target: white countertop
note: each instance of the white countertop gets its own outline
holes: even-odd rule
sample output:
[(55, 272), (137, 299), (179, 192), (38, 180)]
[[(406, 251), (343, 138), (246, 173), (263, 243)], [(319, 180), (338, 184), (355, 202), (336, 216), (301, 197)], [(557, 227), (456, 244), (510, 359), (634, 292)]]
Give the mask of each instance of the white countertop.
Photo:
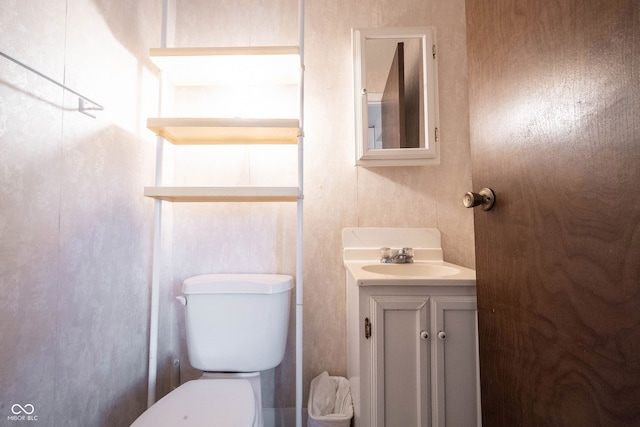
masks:
[[(359, 286), (386, 286), (390, 285), (409, 286), (476, 286), (476, 274), (474, 270), (442, 261), (416, 261), (411, 264), (383, 264), (375, 260), (352, 260), (344, 262), (345, 268)], [(444, 276), (434, 276), (403, 274), (382, 274), (365, 270), (366, 266), (379, 265), (384, 266), (392, 266), (397, 269), (417, 267), (420, 268), (421, 265), (441, 266), (458, 269), (460, 271), (456, 274), (452, 274)]]

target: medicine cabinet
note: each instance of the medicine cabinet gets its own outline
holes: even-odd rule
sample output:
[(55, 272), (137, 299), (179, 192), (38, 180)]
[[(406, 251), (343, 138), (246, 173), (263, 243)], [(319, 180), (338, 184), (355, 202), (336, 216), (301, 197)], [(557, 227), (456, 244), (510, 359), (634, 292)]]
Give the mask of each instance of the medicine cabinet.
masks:
[(401, 28), (361, 28), (352, 30), (352, 40), (353, 52), (356, 165), (365, 167), (388, 166), (419, 166), (439, 163), (437, 72), (437, 57), (435, 27), (405, 27)]

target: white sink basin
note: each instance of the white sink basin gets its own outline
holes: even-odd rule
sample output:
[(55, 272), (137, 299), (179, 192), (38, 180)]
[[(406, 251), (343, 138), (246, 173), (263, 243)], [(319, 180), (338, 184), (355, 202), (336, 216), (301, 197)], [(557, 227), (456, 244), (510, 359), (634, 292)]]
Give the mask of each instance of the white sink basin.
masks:
[(440, 277), (456, 275), (460, 273), (460, 269), (452, 267), (434, 264), (422, 263), (396, 264), (383, 264), (381, 263), (362, 266), (361, 269), (367, 272), (386, 275), (420, 277)]

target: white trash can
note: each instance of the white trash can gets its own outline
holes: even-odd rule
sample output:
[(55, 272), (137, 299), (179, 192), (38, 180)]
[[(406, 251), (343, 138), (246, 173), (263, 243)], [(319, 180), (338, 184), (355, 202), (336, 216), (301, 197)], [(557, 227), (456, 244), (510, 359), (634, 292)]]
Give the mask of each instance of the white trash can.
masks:
[(326, 371), (321, 374), (312, 380), (310, 387), (310, 391), (308, 405), (308, 420), (307, 427), (349, 427), (353, 414), (353, 406), (351, 392), (348, 380), (343, 377), (330, 376)]

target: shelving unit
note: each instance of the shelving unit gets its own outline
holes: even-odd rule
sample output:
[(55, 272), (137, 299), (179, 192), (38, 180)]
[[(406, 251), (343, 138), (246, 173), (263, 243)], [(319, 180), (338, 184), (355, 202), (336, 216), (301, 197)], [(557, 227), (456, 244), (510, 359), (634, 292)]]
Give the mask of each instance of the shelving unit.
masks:
[(150, 118), (147, 122), (147, 127), (166, 140), (176, 145), (211, 144), (297, 144), (300, 133), (299, 119), (251, 119), (229, 118)]
[(208, 47), (186, 48), (151, 48), (150, 53), (150, 58), (165, 74), (175, 85), (207, 85), (231, 83), (235, 84), (243, 82), (258, 83), (297, 84), (299, 76), (297, 69), (300, 65), (299, 61), (301, 49), (297, 46), (257, 46), (253, 47)]
[(170, 202), (296, 202), (299, 198), (299, 187), (172, 187), (160, 186), (158, 187), (149, 187), (145, 188), (145, 196)]
[[(277, 118), (263, 117), (254, 118), (222, 117), (157, 117), (147, 119), (147, 127), (157, 135), (156, 162), (156, 181), (154, 186), (145, 187), (144, 195), (155, 199), (153, 270), (152, 275), (151, 324), (149, 360), (149, 384), (148, 405), (155, 403), (157, 356), (159, 296), (162, 217), (162, 202), (198, 202), (205, 203), (228, 202), (285, 202), (297, 204), (296, 299), (296, 427), (302, 427), (302, 324), (303, 302), (303, 187), (304, 167), (303, 162), (304, 120), (304, 0), (298, 0), (298, 18), (299, 46), (200, 47), (166, 47), (167, 0), (163, 0), (162, 47), (150, 49), (150, 58), (162, 72), (164, 77), (175, 86), (266, 85), (298, 85), (298, 117)], [(257, 186), (253, 187), (203, 187), (167, 186), (162, 184), (162, 171), (163, 147), (166, 142), (177, 145), (262, 144), (278, 145), (287, 144), (298, 144), (298, 181), (296, 186), (286, 187)]]

